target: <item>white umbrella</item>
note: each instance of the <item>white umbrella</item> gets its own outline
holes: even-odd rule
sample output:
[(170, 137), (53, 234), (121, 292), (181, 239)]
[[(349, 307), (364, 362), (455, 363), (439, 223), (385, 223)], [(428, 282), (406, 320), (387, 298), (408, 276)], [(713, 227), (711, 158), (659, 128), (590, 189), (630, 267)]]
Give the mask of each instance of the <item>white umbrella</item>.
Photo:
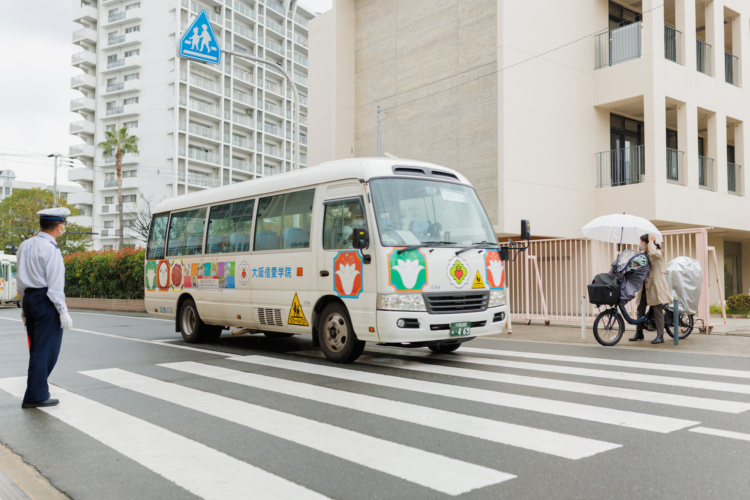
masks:
[(640, 240), (640, 236), (644, 234), (654, 234), (656, 242), (660, 243), (664, 240), (658, 229), (648, 220), (640, 217), (623, 213), (624, 214), (612, 214), (599, 217), (586, 224), (581, 230), (585, 238), (613, 243), (638, 244)]

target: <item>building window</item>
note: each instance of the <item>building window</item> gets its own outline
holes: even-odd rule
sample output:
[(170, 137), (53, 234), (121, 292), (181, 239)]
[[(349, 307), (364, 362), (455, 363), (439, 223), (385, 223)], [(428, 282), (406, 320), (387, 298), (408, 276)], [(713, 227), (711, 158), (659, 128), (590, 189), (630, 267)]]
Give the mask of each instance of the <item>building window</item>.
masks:
[[(114, 181), (115, 179), (115, 173), (106, 173), (105, 176), (105, 182), (108, 181)], [(107, 198), (110, 199), (114, 199), (112, 198)]]
[(136, 201), (136, 195), (134, 194), (130, 195), (124, 195), (123, 198), (123, 203), (135, 203)]
[(5, 196), (10, 196), (11, 194), (11, 188), (9, 187), (5, 187), (4, 190)]
[(123, 104), (125, 105), (136, 104), (139, 102), (139, 98), (137, 97), (130, 97), (132, 98), (127, 98), (123, 100)]
[(116, 101), (108, 101), (106, 104), (106, 109), (109, 110), (114, 109), (118, 106), (116, 106)]
[(122, 173), (122, 177), (124, 178), (137, 177), (137, 170), (129, 170), (127, 171), (123, 171)]
[(115, 85), (117, 82), (117, 77), (112, 77), (114, 78), (108, 78), (106, 82), (106, 85), (109, 86)]
[[(104, 204), (109, 205), (115, 204), (114, 203), (114, 196), (104, 197)], [(109, 175), (108, 173), (107, 175)]]
[(114, 250), (113, 245), (104, 245), (103, 248), (103, 250), (108, 251)]
[(113, 54), (115, 55), (109, 55), (107, 58), (107, 62), (110, 63), (116, 62), (118, 59), (117, 54)]
[(136, 26), (129, 27), (125, 29), (125, 33), (128, 34), (134, 32), (139, 32), (140, 30), (140, 25), (136, 25)]
[(105, 221), (104, 223), (104, 227), (107, 228), (114, 228), (114, 221)]
[(135, 2), (125, 6), (125, 11), (132, 10), (130, 9), (140, 8), (141, 5), (140, 2)]
[(108, 124), (107, 126), (106, 124), (105, 130), (113, 132), (117, 129), (116, 128), (115, 124)]
[(139, 73), (132, 73), (124, 76), (124, 81), (137, 80), (139, 79)]
[(139, 49), (132, 49), (134, 50), (125, 51), (124, 56), (126, 58), (139, 55)]
[(138, 121), (136, 120), (137, 121), (132, 121), (124, 122), (124, 124), (123, 125), (128, 129), (138, 128)]

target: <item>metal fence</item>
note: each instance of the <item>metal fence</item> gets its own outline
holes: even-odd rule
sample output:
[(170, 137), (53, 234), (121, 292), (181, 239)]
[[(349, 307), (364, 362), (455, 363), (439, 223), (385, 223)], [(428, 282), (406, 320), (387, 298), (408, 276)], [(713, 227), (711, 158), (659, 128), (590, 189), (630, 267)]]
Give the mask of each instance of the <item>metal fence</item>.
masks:
[(642, 23), (641, 21), (599, 34), (595, 36), (595, 69), (598, 69), (641, 57), (642, 53)]
[(727, 185), (729, 194), (731, 194), (739, 196), (743, 196), (742, 181), (742, 166), (737, 164), (731, 163), (727, 163), (727, 179), (728, 183)]
[(701, 156), (699, 156), (699, 187), (706, 190), (715, 191), (714, 159)]
[(683, 64), (683, 60), (681, 47), (682, 41), (682, 33), (669, 25), (665, 25), (664, 36), (665, 58), (679, 64)]
[(725, 81), (733, 85), (738, 86), (739, 84), (739, 57), (727, 52), (725, 52)]
[(697, 54), (696, 52), (696, 66), (698, 71), (707, 75), (712, 76), (711, 63), (712, 46), (697, 38), (696, 43)]
[(598, 153), (595, 155), (596, 165), (596, 187), (604, 187), (625, 185), (638, 183), (642, 182), (642, 178), (645, 171), (644, 146), (635, 146), (635, 147), (612, 150)]
[(684, 165), (683, 160), (684, 152), (668, 148), (667, 148), (666, 153), (667, 182), (683, 186), (686, 185), (686, 176), (684, 172)]

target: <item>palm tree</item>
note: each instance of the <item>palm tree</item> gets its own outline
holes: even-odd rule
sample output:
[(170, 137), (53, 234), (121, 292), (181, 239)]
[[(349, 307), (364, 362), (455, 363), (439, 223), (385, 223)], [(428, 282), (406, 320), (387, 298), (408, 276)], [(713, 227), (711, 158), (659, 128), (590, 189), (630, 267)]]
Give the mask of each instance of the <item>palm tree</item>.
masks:
[(104, 159), (114, 156), (116, 161), (116, 169), (118, 193), (119, 217), (119, 225), (120, 229), (119, 242), (119, 249), (122, 250), (124, 246), (123, 212), (122, 189), (122, 170), (121, 165), (123, 153), (138, 153), (137, 142), (137, 137), (133, 135), (128, 135), (126, 125), (117, 130), (105, 130), (105, 141), (99, 143), (97, 147), (101, 148)]

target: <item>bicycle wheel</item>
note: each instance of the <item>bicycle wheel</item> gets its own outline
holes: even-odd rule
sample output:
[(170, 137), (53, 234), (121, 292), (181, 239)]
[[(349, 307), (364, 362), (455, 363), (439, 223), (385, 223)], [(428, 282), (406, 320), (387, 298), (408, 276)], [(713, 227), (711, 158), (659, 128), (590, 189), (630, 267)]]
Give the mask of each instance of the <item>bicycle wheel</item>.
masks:
[[(683, 339), (690, 335), (693, 329), (694, 325), (694, 320), (693, 315), (689, 315), (684, 313), (679, 315), (679, 331), (680, 329), (679, 339)], [(666, 332), (670, 337), (674, 338), (672, 330), (672, 321), (666, 321), (666, 316), (665, 319), (665, 328)], [(672, 319), (673, 312), (671, 311), (665, 310), (665, 315)]]
[(593, 332), (596, 339), (602, 346), (612, 346), (618, 343), (623, 335), (625, 328), (623, 318), (617, 312), (615, 308), (611, 308), (600, 313), (595, 319), (593, 327)]

